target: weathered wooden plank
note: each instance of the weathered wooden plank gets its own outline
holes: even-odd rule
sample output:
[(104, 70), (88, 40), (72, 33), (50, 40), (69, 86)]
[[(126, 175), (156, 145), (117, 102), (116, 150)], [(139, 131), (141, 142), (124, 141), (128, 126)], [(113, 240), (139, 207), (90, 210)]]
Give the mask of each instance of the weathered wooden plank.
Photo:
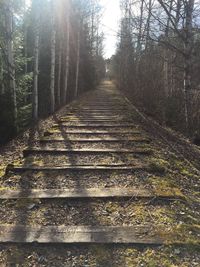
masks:
[(103, 104), (105, 103), (97, 104), (93, 104), (89, 103), (91, 104), (85, 104), (83, 105), (85, 106), (81, 105), (71, 108), (73, 109), (77, 109), (75, 108), (82, 109), (88, 109), (92, 108), (99, 109), (111, 109), (112, 111), (112, 108), (116, 108), (116, 110), (120, 110), (129, 109), (130, 107), (130, 106), (126, 104), (125, 105), (117, 104), (107, 103)]
[(60, 121), (75, 120), (85, 120), (89, 121), (100, 120), (107, 121), (107, 120), (111, 121), (109, 120), (123, 119), (127, 119), (126, 117), (117, 115), (112, 115), (108, 116), (102, 115), (90, 116), (92, 115), (87, 114), (87, 116), (86, 116), (79, 114), (81, 115), (72, 114), (74, 115), (70, 114), (72, 115), (67, 115), (64, 117), (60, 117), (59, 119)]
[(70, 138), (65, 140), (64, 138), (57, 138), (55, 139), (40, 139), (41, 144), (42, 143), (46, 143), (50, 142), (52, 143), (61, 142), (70, 143), (68, 144), (75, 143), (118, 143), (129, 143), (127, 144), (134, 143), (147, 143), (151, 142), (151, 140), (147, 138), (135, 138), (129, 139), (131, 138), (123, 139), (124, 138), (120, 139), (111, 138), (105, 139), (98, 138), (90, 139), (92, 138), (85, 139), (87, 138), (81, 139), (70, 139)]
[(63, 148), (55, 149), (57, 148), (45, 148), (47, 149), (39, 148), (30, 148), (32, 149), (27, 149), (23, 151), (23, 156), (26, 157), (30, 155), (31, 154), (44, 154), (48, 153), (55, 154), (64, 154), (71, 153), (69, 154), (90, 153), (112, 153), (121, 154), (126, 153), (137, 154), (148, 155), (152, 154), (152, 150), (150, 149), (143, 149), (139, 148), (129, 149), (92, 149), (74, 149), (68, 148), (70, 149), (65, 148), (61, 149)]
[(166, 199), (177, 198), (183, 198), (183, 196), (179, 190), (175, 188), (171, 188), (167, 190), (159, 191), (142, 188), (133, 188), (135, 187), (127, 188), (114, 187), (110, 188), (87, 188), (65, 189), (32, 189), (16, 190), (7, 188), (0, 190), (0, 199), (4, 200), (5, 199), (35, 199), (33, 198), (40, 199), (59, 199), (66, 198), (64, 199), (71, 198), (69, 199), (78, 198), (134, 198), (132, 197), (139, 198), (162, 198)]
[[(134, 134), (138, 135), (139, 134), (143, 134), (139, 131), (134, 131), (136, 130), (130, 131), (132, 130), (124, 131), (126, 130), (120, 131), (122, 130), (117, 131), (113, 131), (97, 130), (95, 131), (85, 130), (81, 132), (77, 129), (78, 130), (71, 130), (71, 132), (68, 128), (68, 130), (64, 131), (64, 134), (93, 134), (91, 135), (99, 134), (108, 135), (117, 134), (121, 135), (126, 134)], [(54, 130), (51, 130), (44, 133), (44, 137), (45, 136), (53, 134), (60, 134), (58, 133), (63, 134), (61, 133), (63, 132), (58, 129)]]
[(118, 120), (131, 120), (132, 124), (133, 122), (132, 117), (129, 117), (122, 115), (121, 116), (117, 113), (93, 112), (83, 112), (79, 113), (77, 112), (75, 113), (66, 113), (66, 117), (60, 118), (58, 118), (58, 122), (60, 120), (75, 119), (91, 120), (112, 120), (113, 121)]
[(136, 129), (137, 127), (137, 125), (133, 124), (88, 124), (90, 125), (81, 124), (81, 121), (80, 124), (74, 125), (76, 124), (72, 125), (68, 125), (64, 123), (60, 124), (55, 124), (51, 127), (56, 128), (60, 128), (58, 127), (65, 128), (132, 128)]
[(115, 112), (120, 115), (121, 114), (123, 114), (123, 112), (129, 112), (132, 110), (129, 108), (122, 108), (118, 109), (113, 107), (114, 108), (110, 107), (101, 107), (103, 108), (97, 107), (96, 108), (90, 107), (92, 108), (87, 107), (83, 108), (82, 107), (78, 108), (75, 109), (69, 110), (70, 111), (73, 113), (77, 112), (81, 112), (80, 113), (85, 111), (92, 112), (109, 112), (113, 114)]
[(97, 120), (101, 120), (105, 121), (109, 120), (126, 119), (127, 119), (127, 117), (120, 115), (122, 116), (118, 115), (101, 115), (99, 114), (95, 116), (90, 114), (90, 116), (88, 113), (86, 117), (84, 114), (77, 114), (79, 115), (73, 114), (74, 115), (70, 114), (72, 115), (67, 115), (64, 117), (60, 117), (59, 120), (63, 121), (61, 120), (67, 121), (65, 120), (81, 119), (90, 121)]
[(95, 165), (80, 165), (82, 166), (75, 165), (77, 166), (69, 165), (59, 166), (55, 167), (47, 166), (39, 166), (29, 165), (21, 166), (17, 166), (10, 164), (7, 167), (6, 172), (12, 171), (15, 172), (34, 171), (68, 171), (66, 170), (75, 171), (80, 171), (84, 170), (86, 171), (88, 170), (93, 171), (97, 170), (108, 171), (114, 171), (127, 170), (131, 171), (144, 170), (149, 170), (149, 166), (144, 164), (131, 166), (132, 165)]
[(35, 242), (40, 243), (64, 243), (68, 244), (77, 243), (95, 243), (112, 244), (116, 243), (123, 244), (145, 244), (160, 245), (164, 243), (167, 236), (167, 234), (160, 236), (157, 231), (161, 232), (161, 229), (157, 228), (156, 231), (152, 225), (148, 225), (140, 226), (142, 225), (128, 226), (97, 226), (99, 227), (91, 226), (38, 226), (16, 225), (0, 225), (0, 243), (6, 243), (10, 242), (13, 243), (31, 243)]
[(101, 126), (104, 122), (105, 124), (107, 123), (113, 125), (117, 123), (122, 123), (129, 124), (133, 122), (132, 120), (118, 119), (100, 119), (96, 118), (90, 119), (76, 118), (72, 118), (74, 119), (67, 119), (59, 120), (58, 122), (63, 124), (63, 123), (67, 124), (68, 123), (74, 123), (91, 124), (100, 124), (101, 122)]
[(127, 117), (120, 115), (122, 116), (118, 115), (100, 115), (100, 114), (95, 116), (87, 114), (87, 116), (83, 115), (85, 114), (80, 115), (72, 114), (74, 115), (70, 114), (72, 115), (67, 115), (64, 117), (60, 117), (58, 120), (62, 121), (79, 119), (83, 120), (92, 121), (97, 120), (101, 120), (105, 121), (110, 120), (108, 121), (112, 120), (123, 119), (127, 119)]
[(93, 128), (107, 127), (111, 128), (111, 127), (115, 128), (119, 127), (118, 128), (122, 125), (122, 127), (137, 129), (137, 125), (129, 125), (132, 124), (132, 121), (124, 120), (95, 120), (84, 120), (80, 119), (78, 120), (66, 120), (58, 121), (58, 125), (54, 126), (53, 127), (53, 128), (58, 127), (69, 127), (67, 126), (76, 127), (95, 127)]
[[(129, 110), (130, 106), (128, 105), (126, 104), (128, 103), (120, 104), (121, 103), (117, 104), (112, 102), (108, 102), (108, 103), (90, 103), (78, 106), (74, 106), (74, 108), (81, 108), (79, 109), (86, 108), (96, 108), (96, 109), (100, 108), (104, 109), (102, 108), (113, 108), (111, 107), (118, 109), (116, 110), (126, 109), (128, 108)], [(106, 100), (102, 101), (104, 102)]]
[(65, 113), (65, 116), (78, 116), (87, 117), (87, 118), (91, 116), (91, 117), (100, 116), (112, 117), (113, 116), (124, 116), (124, 115), (114, 111), (113, 112), (97, 111), (82, 111), (78, 110), (74, 112), (71, 112)]

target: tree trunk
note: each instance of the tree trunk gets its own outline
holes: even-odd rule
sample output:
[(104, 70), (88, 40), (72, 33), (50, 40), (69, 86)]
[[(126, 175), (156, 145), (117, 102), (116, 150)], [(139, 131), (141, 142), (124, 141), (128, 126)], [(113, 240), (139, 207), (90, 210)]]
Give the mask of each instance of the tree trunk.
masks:
[(1, 81), (0, 88), (0, 95), (3, 95), (5, 93), (4, 80), (4, 67), (3, 60), (1, 57), (0, 60), (1, 64), (0, 69), (0, 83)]
[(24, 58), (25, 62), (24, 69), (24, 74), (27, 74), (28, 67), (27, 56), (28, 58), (27, 47), (27, 28), (28, 27), (24, 26), (24, 56), (25, 60)]
[[(169, 91), (170, 96), (172, 96), (174, 92), (175, 88), (175, 77), (176, 69), (174, 65), (175, 60), (176, 58), (177, 52), (172, 50), (171, 51), (171, 61), (172, 63), (170, 67), (170, 82), (171, 80), (170, 89), (170, 93)], [(177, 0), (176, 4), (176, 8), (175, 13), (176, 11), (175, 20), (175, 29), (178, 29), (179, 25), (179, 23), (181, 16), (181, 10), (182, 0)], [(172, 34), (175, 38), (176, 36), (176, 31), (172, 32)]]
[(63, 104), (66, 104), (67, 100), (68, 81), (69, 72), (69, 68), (70, 52), (70, 19), (69, 15), (70, 16), (69, 4), (68, 2), (67, 9), (67, 35), (66, 46), (66, 50), (65, 67), (65, 76), (64, 89), (63, 100)]
[(194, 4), (194, 0), (188, 0), (185, 4), (185, 41), (184, 45), (185, 55), (184, 61), (185, 59), (184, 66), (184, 97), (185, 117), (186, 129), (188, 133), (189, 133), (191, 125), (191, 76), (191, 59), (192, 55), (193, 41), (192, 24), (193, 18)]
[(7, 45), (7, 55), (8, 67), (9, 85), (10, 89), (12, 98), (13, 107), (13, 111), (14, 125), (17, 130), (17, 109), (16, 90), (15, 71), (14, 57), (13, 50), (13, 20), (12, 5), (11, 1), (8, 1), (6, 5), (6, 21)]
[(58, 60), (58, 72), (57, 87), (57, 104), (59, 108), (61, 104), (61, 78), (62, 62), (62, 38), (60, 38), (59, 45)]
[(91, 18), (91, 41), (90, 39), (91, 43), (91, 45), (90, 43), (92, 53), (93, 55), (94, 49), (94, 21), (95, 17), (94, 14), (95, 12), (94, 7), (94, 3), (92, 3), (92, 0), (90, 4), (92, 5), (92, 9), (91, 13), (92, 11)]
[(34, 50), (34, 69), (33, 86), (33, 118), (35, 121), (38, 120), (38, 83), (39, 65), (39, 46), (40, 32), (39, 27), (40, 19), (39, 12), (40, 11), (36, 10), (35, 25), (35, 33)]
[[(23, 31), (24, 37), (23, 41), (24, 57), (24, 73), (26, 76), (27, 72), (28, 65), (27, 56), (28, 52), (27, 51), (27, 46), (28, 48), (27, 41), (27, 37), (28, 31), (27, 33), (28, 29), (27, 30), (28, 25), (27, 16), (25, 15), (23, 19), (24, 20), (23, 23)], [(23, 13), (26, 14), (26, 8), (27, 4), (25, 0), (23, 3)], [(26, 103), (26, 99), (25, 97), (25, 101)]]
[(142, 34), (143, 19), (144, 7), (144, 0), (141, 0), (140, 12), (139, 27), (139, 31), (137, 41), (137, 54), (138, 60), (139, 60), (141, 48)]
[(55, 53), (56, 47), (56, 36), (55, 19), (55, 13), (54, 4), (54, 0), (52, 0), (51, 4), (52, 6), (52, 24), (51, 41), (51, 77), (50, 90), (51, 108), (51, 114), (53, 114), (55, 110), (55, 62), (56, 57)]
[[(26, 76), (28, 69), (28, 62), (27, 57), (28, 59), (28, 55), (27, 46), (28, 48), (27, 43), (27, 27), (28, 26), (24, 25), (24, 30), (23, 28), (24, 32), (24, 40), (23, 44), (24, 50), (24, 73)], [(28, 96), (26, 93), (24, 96), (24, 103), (27, 104), (28, 102)]]
[(152, 12), (152, 0), (149, 0), (148, 10), (148, 14), (146, 26), (146, 39), (145, 50), (148, 50), (149, 46), (150, 34), (150, 23)]
[(74, 96), (77, 97), (78, 95), (79, 80), (79, 76), (80, 62), (80, 39), (81, 31), (82, 23), (80, 23), (78, 31), (77, 42), (77, 52), (76, 67), (76, 79), (75, 88), (75, 92)]
[[(169, 95), (169, 87), (170, 89), (169, 81), (169, 51), (168, 47), (164, 47), (164, 70), (163, 68), (164, 74), (164, 86), (165, 98), (168, 99)], [(167, 23), (165, 33), (166, 42), (168, 41), (169, 35), (170, 19), (172, 11), (173, 0), (171, 0), (168, 13), (169, 13), (167, 20)]]

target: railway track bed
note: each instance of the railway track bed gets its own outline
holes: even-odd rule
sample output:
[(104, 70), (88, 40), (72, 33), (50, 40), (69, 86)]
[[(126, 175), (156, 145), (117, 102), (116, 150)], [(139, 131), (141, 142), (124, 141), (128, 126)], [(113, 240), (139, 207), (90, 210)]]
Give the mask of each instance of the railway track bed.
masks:
[[(0, 265), (7, 261), (12, 266), (96, 266), (105, 267), (114, 266), (118, 267), (141, 266), (197, 266), (199, 258), (196, 248), (199, 248), (200, 230), (197, 214), (199, 209), (193, 204), (192, 195), (188, 196), (183, 184), (188, 176), (197, 177), (196, 172), (183, 164), (157, 140), (143, 129), (142, 125), (129, 114), (133, 111), (131, 107), (116, 89), (105, 85), (100, 89), (92, 92), (90, 96), (68, 107), (63, 115), (57, 118), (51, 128), (47, 129), (42, 137), (40, 136), (35, 144), (24, 149), (23, 158), (16, 162), (10, 162), (0, 182), (0, 211), (1, 215), (0, 228)], [(191, 255), (187, 251), (187, 246), (193, 249)]]

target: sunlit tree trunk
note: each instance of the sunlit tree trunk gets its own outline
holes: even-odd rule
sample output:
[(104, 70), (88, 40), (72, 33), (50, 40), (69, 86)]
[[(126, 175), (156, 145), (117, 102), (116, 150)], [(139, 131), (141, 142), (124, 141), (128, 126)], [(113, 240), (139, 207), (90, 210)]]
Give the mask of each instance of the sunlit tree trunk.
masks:
[(56, 57), (55, 53), (56, 49), (56, 36), (55, 19), (55, 13), (54, 4), (54, 0), (52, 0), (51, 4), (52, 6), (52, 24), (51, 41), (51, 77), (50, 90), (51, 108), (51, 113), (54, 113), (55, 109), (55, 62)]
[[(169, 93), (171, 97), (172, 96), (174, 92), (175, 88), (175, 77), (176, 69), (173, 63), (174, 63), (176, 58), (177, 52), (171, 50), (171, 61), (172, 63), (170, 67), (170, 81), (171, 81)], [(176, 5), (175, 14), (176, 12), (175, 19), (175, 28), (178, 29), (179, 25), (179, 23), (181, 15), (181, 9), (182, 1), (184, 0), (178, 0), (176, 1)], [(174, 31), (173, 30), (172, 34), (175, 38), (176, 36), (176, 32)]]
[(185, 115), (185, 119), (187, 132), (191, 131), (190, 130), (191, 118), (191, 113), (190, 115), (191, 109), (191, 62), (193, 43), (192, 25), (194, 6), (194, 0), (189, 0), (185, 2), (185, 37), (184, 50), (185, 54), (184, 71), (184, 97)]
[[(24, 52), (24, 73), (26, 76), (28, 69), (28, 62), (27, 57), (28, 59), (28, 54), (27, 47), (28, 49), (27, 40), (27, 27), (28, 26), (24, 25), (24, 30), (23, 28), (24, 32), (24, 38), (23, 42)], [(27, 103), (28, 101), (28, 96), (26, 93), (24, 96), (24, 102)]]
[[(39, 9), (40, 8), (36, 7), (35, 12), (35, 31), (34, 50), (34, 63), (33, 82), (33, 118), (34, 120), (38, 120), (38, 84), (39, 66), (39, 49), (40, 31), (40, 20)], [(38, 4), (37, 0), (36, 2), (36, 6)]]
[[(169, 96), (169, 90), (170, 86), (169, 81), (169, 51), (168, 47), (164, 47), (164, 84), (165, 98), (167, 99)], [(165, 34), (166, 41), (168, 41), (169, 35), (170, 19), (172, 11), (173, 0), (170, 1), (169, 12), (168, 10), (169, 15), (168, 15), (166, 27)]]
[(67, 101), (67, 97), (68, 83), (69, 69), (70, 53), (70, 5), (69, 0), (67, 2), (67, 22), (66, 37), (66, 50), (65, 67), (65, 73), (64, 90), (63, 99), (63, 103), (64, 105)]
[(77, 97), (78, 93), (79, 81), (79, 77), (80, 61), (80, 40), (81, 30), (82, 24), (80, 21), (80, 23), (77, 36), (77, 51), (76, 66), (76, 79), (75, 88), (75, 92), (74, 96)]
[(14, 126), (17, 127), (17, 109), (16, 90), (15, 71), (14, 55), (13, 48), (13, 19), (12, 6), (12, 2), (9, 0), (8, 0), (6, 4), (6, 15), (5, 13), (6, 19), (6, 31), (7, 39), (6, 37), (7, 49), (7, 59), (8, 67), (9, 85), (10, 89), (12, 98), (13, 108)]
[[(28, 29), (27, 30), (28, 24), (27, 18), (25, 15), (24, 20), (23, 30), (24, 36), (23, 44), (24, 52), (24, 61), (25, 59), (24, 68), (24, 73), (27, 74), (28, 63), (27, 59), (28, 57), (28, 53), (27, 49), (28, 49), (27, 39)], [(24, 3), (23, 10), (24, 14), (26, 14), (26, 1), (24, 1), (23, 5)]]
[(57, 86), (57, 104), (59, 108), (61, 104), (61, 79), (62, 63), (62, 38), (60, 38), (59, 43), (58, 59), (58, 71)]
[(93, 53), (94, 47), (94, 24), (95, 14), (94, 5), (93, 1), (90, 1), (90, 3), (92, 7), (91, 13), (92, 11), (91, 16), (91, 35), (90, 44), (92, 53)]
[(24, 56), (25, 60), (24, 73), (27, 74), (28, 65), (27, 58), (28, 57), (27, 54), (28, 54), (27, 51), (27, 28), (28, 27), (24, 26)]

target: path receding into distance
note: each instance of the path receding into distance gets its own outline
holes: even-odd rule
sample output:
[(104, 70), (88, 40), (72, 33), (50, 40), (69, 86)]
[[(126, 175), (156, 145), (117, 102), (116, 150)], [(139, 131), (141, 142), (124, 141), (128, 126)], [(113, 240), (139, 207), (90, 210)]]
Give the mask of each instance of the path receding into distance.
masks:
[[(186, 245), (199, 243), (199, 231), (195, 215), (188, 212), (191, 202), (185, 194), (184, 185), (181, 179), (186, 179), (186, 171), (191, 175), (192, 170), (182, 162), (158, 140), (144, 129), (131, 105), (121, 94), (111, 82), (104, 82), (98, 89), (89, 93), (84, 97), (70, 106), (63, 117), (55, 116), (55, 123), (52, 128), (48, 130), (35, 146), (29, 147), (24, 151), (23, 165), (9, 165), (6, 174), (2, 179), (0, 196), (1, 202), (0, 243), (3, 245), (13, 243), (17, 246), (29, 244), (34, 244), (33, 251), (36, 245), (45, 249), (47, 244), (58, 245), (66, 244), (76, 246), (76, 250), (84, 244), (96, 244), (102, 248), (102, 244), (119, 245), (125, 245), (160, 246), (168, 244), (177, 244)], [(114, 255), (107, 257), (105, 265), (68, 265), (71, 266), (109, 266), (114, 261)], [(57, 266), (52, 264), (43, 266)]]

